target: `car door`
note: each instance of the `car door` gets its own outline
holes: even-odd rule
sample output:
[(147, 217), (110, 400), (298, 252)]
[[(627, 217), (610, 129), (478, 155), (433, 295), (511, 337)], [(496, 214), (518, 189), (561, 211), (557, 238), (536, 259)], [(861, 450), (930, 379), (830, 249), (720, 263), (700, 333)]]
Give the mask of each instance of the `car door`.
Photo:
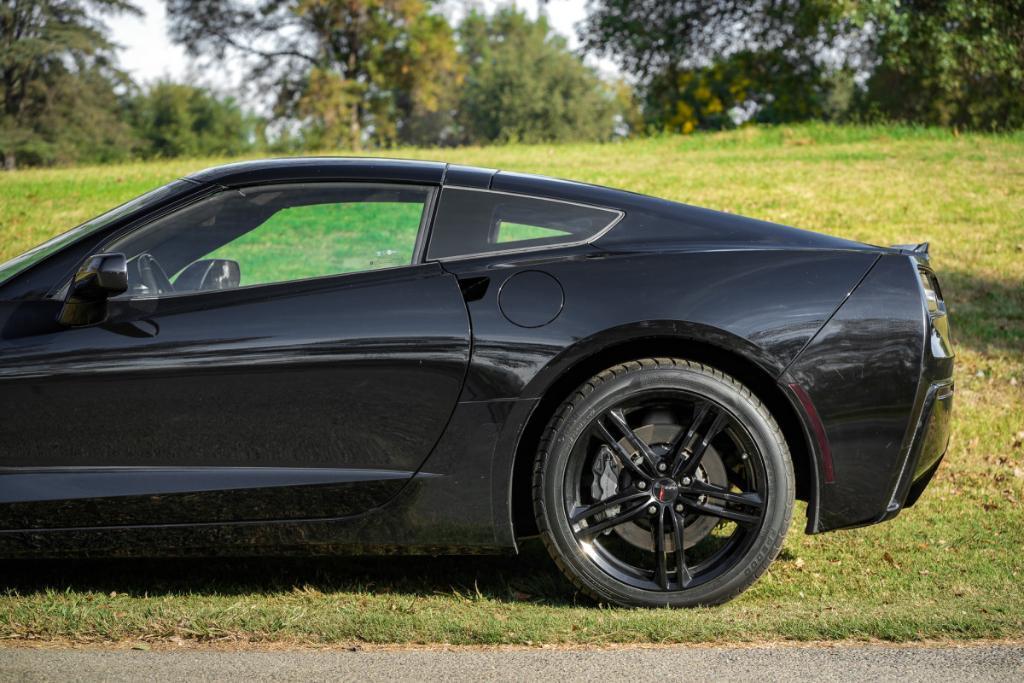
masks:
[(416, 472), (442, 433), (457, 400), (468, 362), (471, 332), (458, 282), (435, 263), (416, 263), (415, 252), (427, 223), (436, 189), (421, 186), (348, 183), (308, 183), (223, 190), (115, 238), (101, 250), (125, 254), (129, 267), (129, 291), (107, 302), (107, 320), (95, 326), (43, 330), (0, 342), (0, 528), (16, 529), (339, 517), (355, 514), (385, 502)]

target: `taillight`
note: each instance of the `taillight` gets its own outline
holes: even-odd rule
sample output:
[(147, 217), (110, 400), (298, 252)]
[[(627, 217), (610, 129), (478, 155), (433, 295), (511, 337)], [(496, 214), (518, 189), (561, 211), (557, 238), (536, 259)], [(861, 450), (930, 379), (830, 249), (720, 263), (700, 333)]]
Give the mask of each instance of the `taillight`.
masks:
[(945, 310), (937, 280), (931, 272), (923, 270), (919, 270), (919, 277), (924, 291), (927, 308), (930, 314), (934, 316), (945, 314)]
[(931, 341), (932, 352), (935, 357), (953, 357), (948, 315), (937, 278), (930, 270), (919, 268), (919, 277), (922, 287), (926, 306), (933, 331)]

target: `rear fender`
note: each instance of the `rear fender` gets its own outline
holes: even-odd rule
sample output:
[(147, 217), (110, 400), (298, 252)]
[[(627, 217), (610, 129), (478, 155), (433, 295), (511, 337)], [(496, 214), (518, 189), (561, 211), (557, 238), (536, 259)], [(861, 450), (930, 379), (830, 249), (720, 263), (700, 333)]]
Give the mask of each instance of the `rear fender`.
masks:
[(812, 408), (802, 407), (810, 434), (814, 435), (815, 414), (820, 422), (823, 437), (812, 439), (824, 475), (819, 485), (819, 518), (814, 532), (873, 523), (884, 516), (900, 472), (903, 452), (917, 407), (925, 336), (924, 311), (913, 261), (900, 253), (882, 256), (872, 271), (798, 356), (779, 380), (795, 398), (804, 392)]

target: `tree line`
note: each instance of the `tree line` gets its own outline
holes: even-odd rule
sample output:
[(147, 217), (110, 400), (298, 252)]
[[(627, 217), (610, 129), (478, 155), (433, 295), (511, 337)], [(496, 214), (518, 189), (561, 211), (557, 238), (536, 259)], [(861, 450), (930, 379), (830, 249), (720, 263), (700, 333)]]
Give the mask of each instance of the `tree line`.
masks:
[[(428, 0), (166, 0), (170, 37), (185, 48), (199, 70), (230, 66), (244, 76), (236, 99), (192, 84), (165, 81), (139, 86), (121, 68), (105, 21), (116, 15), (141, 13), (131, 0), (0, 0), (0, 146), (4, 167), (110, 161), (135, 158), (239, 154), (256, 149), (285, 152), (325, 149), (389, 148), (398, 145), (455, 145), (518, 142), (606, 141), (620, 136), (730, 128), (749, 122), (779, 123), (815, 119), (841, 121), (895, 121), (987, 130), (1024, 126), (1024, 0), (865, 0), (854, 4), (844, 0), (591, 0), (579, 33), (583, 50), (577, 54), (545, 22), (506, 5), (489, 14), (470, 5), (453, 23), (444, 2)], [(609, 57), (623, 76), (608, 78), (584, 64), (582, 53)]]
[(626, 73), (635, 76), (645, 124), (659, 130), (686, 132), (697, 129), (734, 127), (739, 120), (775, 123), (808, 120), (895, 122), (981, 130), (1015, 129), (1024, 126), (1024, 0), (710, 0), (593, 0), (581, 36), (586, 50), (615, 58)]

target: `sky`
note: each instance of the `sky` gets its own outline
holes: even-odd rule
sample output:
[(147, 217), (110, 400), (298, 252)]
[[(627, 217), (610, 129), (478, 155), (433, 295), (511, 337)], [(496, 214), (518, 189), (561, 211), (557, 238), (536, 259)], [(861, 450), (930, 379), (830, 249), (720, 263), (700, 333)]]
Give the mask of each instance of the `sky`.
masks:
[[(187, 79), (227, 91), (235, 91), (237, 74), (223, 71), (197, 71), (190, 63), (182, 47), (172, 44), (166, 34), (165, 0), (135, 0), (146, 14), (141, 18), (124, 16), (108, 21), (114, 41), (123, 46), (120, 55), (121, 66), (140, 83), (147, 83), (162, 77), (180, 81)], [(568, 38), (570, 47), (578, 46), (574, 26), (585, 17), (585, 0), (551, 0), (545, 4), (549, 22), (555, 30)], [(482, 0), (474, 3), (489, 10), (502, 5), (515, 5), (524, 10), (532, 17), (537, 16), (537, 0)], [(605, 72), (615, 72), (611, 62), (587, 60)], [(459, 6), (466, 4), (457, 0), (449, 3), (457, 15)]]

